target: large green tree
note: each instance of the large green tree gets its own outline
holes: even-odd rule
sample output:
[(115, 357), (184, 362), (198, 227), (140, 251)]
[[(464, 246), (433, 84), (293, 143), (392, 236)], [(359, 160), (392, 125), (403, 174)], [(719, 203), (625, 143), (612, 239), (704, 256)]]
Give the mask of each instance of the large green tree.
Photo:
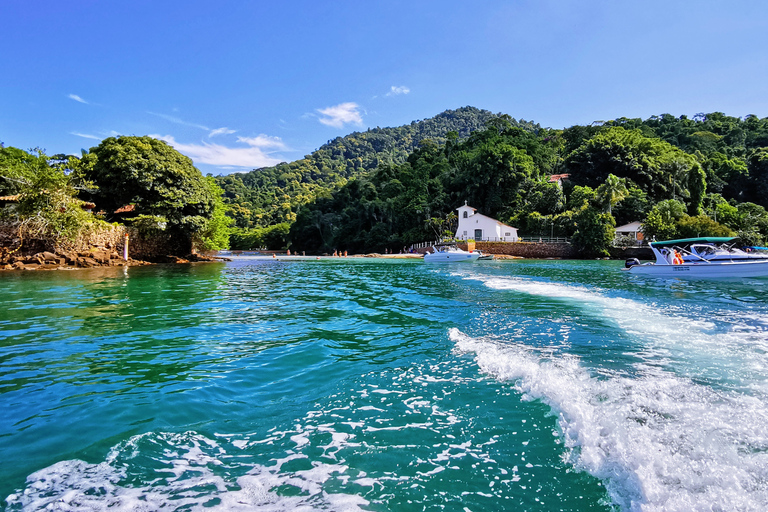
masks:
[(610, 214), (613, 206), (624, 199), (629, 193), (624, 179), (619, 178), (613, 174), (609, 174), (602, 185), (597, 188), (596, 193), (599, 200), (606, 205), (607, 212)]
[(655, 238), (659, 240), (674, 239), (678, 234), (677, 224), (685, 215), (685, 206), (679, 201), (670, 199), (658, 203), (651, 209), (643, 223), (643, 231), (646, 239), (650, 241)]
[[(83, 175), (98, 187), (91, 196), (98, 207), (107, 212), (107, 219), (156, 218), (159, 225), (178, 241), (182, 250), (186, 244), (190, 249), (193, 237), (211, 227), (210, 221), (215, 214), (220, 190), (204, 178), (189, 158), (180, 153), (165, 142), (148, 136), (120, 136), (105, 139), (84, 157)], [(134, 205), (127, 217), (119, 217), (116, 211), (126, 205)], [(205, 235), (208, 240), (217, 238), (210, 232)]]
[(749, 155), (747, 161), (749, 176), (749, 187), (745, 194), (746, 198), (758, 204), (768, 207), (768, 147), (764, 147), (753, 150)]
[(687, 183), (690, 169), (699, 165), (694, 157), (668, 143), (656, 138), (646, 137), (640, 129), (627, 130), (621, 127), (612, 127), (597, 134), (568, 156), (564, 163), (565, 168), (571, 175), (571, 179), (574, 183), (597, 188), (612, 174), (630, 180), (646, 193), (651, 201), (688, 197)]
[(573, 235), (572, 244), (581, 256), (586, 257), (604, 257), (609, 256), (608, 248), (610, 247), (615, 237), (615, 221), (611, 215), (600, 211), (593, 207), (587, 207), (574, 217), (577, 228)]
[(84, 230), (94, 223), (93, 215), (83, 209), (83, 201), (78, 198), (78, 192), (87, 186), (77, 171), (80, 162), (73, 157), (58, 156), (50, 158), (40, 150), (26, 152), (16, 148), (0, 148), (0, 193), (18, 195), (17, 203), (0, 211), (3, 221), (12, 223), (18, 228), (22, 238), (29, 237), (45, 240), (56, 250), (66, 250)]

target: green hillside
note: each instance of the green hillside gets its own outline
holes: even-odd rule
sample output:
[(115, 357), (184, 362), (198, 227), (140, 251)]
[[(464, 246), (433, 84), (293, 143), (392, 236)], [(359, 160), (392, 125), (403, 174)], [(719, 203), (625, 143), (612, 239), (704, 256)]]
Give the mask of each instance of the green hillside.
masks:
[[(751, 244), (766, 245), (768, 239), (768, 119), (750, 115), (740, 118), (717, 112), (688, 117), (665, 114), (644, 119), (625, 118), (556, 130), (468, 106), (395, 128), (376, 128), (334, 139), (303, 159), (241, 174), (204, 179), (191, 161), (160, 141), (147, 137), (111, 137), (80, 157), (61, 155), (50, 157), (0, 145), (0, 196), (14, 196), (0, 212), (0, 221), (29, 224), (54, 236), (76, 232), (93, 219), (71, 206), (90, 201), (111, 220), (152, 225), (152, 229), (175, 230), (186, 242), (207, 248), (251, 248), (264, 246), (320, 253), (343, 249), (353, 253), (402, 249), (412, 243), (436, 239), (454, 230), (453, 211), (465, 201), (482, 213), (518, 228), (522, 236), (567, 236), (584, 257), (605, 255), (614, 238), (614, 226), (641, 220), (646, 237), (738, 236)], [(109, 212), (130, 203), (133, 217), (114, 220)]]
[[(339, 137), (330, 141), (311, 154), (299, 160), (249, 172), (216, 177), (217, 184), (224, 189), (224, 201), (232, 207), (231, 214), (239, 228), (263, 227), (284, 222), (294, 222), (299, 207), (346, 184), (349, 179), (375, 170), (381, 165), (401, 164), (426, 138), (442, 145), (449, 133), (456, 132), (458, 139), (464, 139), (477, 130), (484, 129), (487, 123), (499, 115), (472, 107), (465, 107), (455, 110), (448, 110), (432, 118), (413, 122), (405, 126), (390, 128), (373, 128), (363, 132), (354, 132), (344, 137)], [(513, 125), (532, 131), (539, 130), (539, 126), (532, 123), (508, 119)]]
[[(335, 249), (356, 252), (398, 250), (415, 242), (433, 239), (452, 230), (451, 213), (466, 200), (481, 212), (519, 228), (522, 235), (544, 235), (569, 236), (584, 257), (604, 255), (614, 238), (613, 227), (636, 220), (643, 221), (646, 237), (668, 238), (705, 235), (738, 236), (753, 244), (764, 244), (768, 237), (768, 184), (768, 118), (736, 118), (713, 112), (689, 118), (664, 115), (647, 119), (623, 119), (560, 130), (519, 128), (502, 115), (489, 120), (486, 129), (476, 131), (463, 141), (449, 135), (444, 144), (425, 142), (402, 163), (385, 163), (368, 173), (362, 173), (339, 188), (302, 206), (286, 240), (294, 250), (325, 252)], [(562, 187), (550, 181), (551, 174), (569, 173)]]

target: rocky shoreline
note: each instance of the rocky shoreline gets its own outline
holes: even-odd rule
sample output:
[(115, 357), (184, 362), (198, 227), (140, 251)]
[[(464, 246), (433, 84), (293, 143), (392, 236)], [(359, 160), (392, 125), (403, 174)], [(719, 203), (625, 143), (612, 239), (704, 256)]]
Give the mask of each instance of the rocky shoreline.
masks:
[(152, 262), (130, 258), (126, 260), (117, 251), (104, 248), (94, 248), (87, 252), (80, 252), (58, 253), (47, 251), (39, 252), (32, 255), (15, 254), (0, 246), (0, 270), (12, 271), (51, 270), (65, 270), (123, 266), (140, 266), (161, 263), (172, 263), (176, 264), (198, 262), (228, 261), (228, 258), (202, 256), (194, 254), (183, 257), (169, 255)]

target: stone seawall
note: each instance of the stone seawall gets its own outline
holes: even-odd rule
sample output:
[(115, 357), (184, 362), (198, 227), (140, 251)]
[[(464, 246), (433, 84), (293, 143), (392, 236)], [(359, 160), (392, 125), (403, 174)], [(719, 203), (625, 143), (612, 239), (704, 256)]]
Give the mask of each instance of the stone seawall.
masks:
[(136, 229), (120, 225), (103, 223), (94, 225), (82, 233), (78, 239), (57, 245), (48, 239), (34, 238), (26, 236), (20, 238), (17, 226), (9, 225), (0, 225), (0, 247), (3, 253), (15, 256), (28, 256), (43, 252), (48, 252), (62, 255), (66, 253), (79, 254), (89, 253), (95, 250), (115, 252), (122, 256), (125, 243), (125, 235), (128, 233), (129, 257), (136, 260), (161, 261), (171, 254), (186, 254), (190, 252), (189, 248), (173, 246), (168, 235), (162, 232), (146, 237), (141, 236)]
[[(575, 249), (568, 243), (521, 242), (475, 242), (475, 248), (485, 253), (513, 256), (536, 259), (554, 258), (563, 259), (573, 259), (577, 257)], [(466, 243), (462, 244), (460, 242), (459, 247), (465, 250), (467, 249)]]

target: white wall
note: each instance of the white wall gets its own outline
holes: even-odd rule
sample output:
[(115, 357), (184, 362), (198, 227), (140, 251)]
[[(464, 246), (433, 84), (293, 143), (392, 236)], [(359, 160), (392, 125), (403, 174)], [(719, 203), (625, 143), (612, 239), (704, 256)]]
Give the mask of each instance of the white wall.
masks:
[[(465, 205), (458, 208), (458, 226), (455, 238), (460, 240), (473, 239), (477, 241), (485, 240), (492, 241), (504, 241), (513, 242), (518, 240), (517, 229), (503, 224), (496, 220), (477, 213), (472, 207)], [(482, 230), (481, 236), (477, 236), (476, 230)]]

